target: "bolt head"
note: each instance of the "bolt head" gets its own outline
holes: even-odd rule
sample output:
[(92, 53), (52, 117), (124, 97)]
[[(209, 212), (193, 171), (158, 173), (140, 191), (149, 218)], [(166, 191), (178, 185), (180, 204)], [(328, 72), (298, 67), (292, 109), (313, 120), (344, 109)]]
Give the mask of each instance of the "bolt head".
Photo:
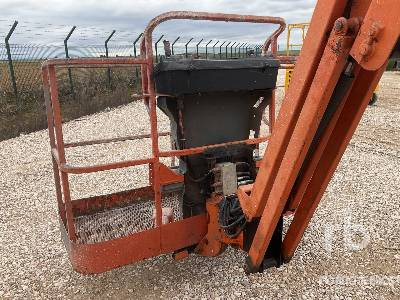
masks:
[(344, 18), (344, 17), (340, 17), (342, 18), (337, 19), (334, 24), (334, 31), (338, 34), (346, 34), (348, 29), (347, 19)]

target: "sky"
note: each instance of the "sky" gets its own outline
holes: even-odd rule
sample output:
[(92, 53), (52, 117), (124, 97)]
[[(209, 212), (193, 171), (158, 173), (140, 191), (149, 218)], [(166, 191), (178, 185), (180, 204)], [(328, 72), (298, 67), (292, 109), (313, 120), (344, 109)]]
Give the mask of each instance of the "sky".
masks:
[[(74, 24), (77, 28), (69, 40), (71, 44), (102, 45), (113, 29), (117, 31), (110, 42), (115, 44), (132, 43), (134, 39), (143, 29), (151, 18), (163, 12), (174, 10), (184, 10), (231, 13), (277, 16), (284, 18), (289, 23), (306, 22), (310, 20), (316, 0), (253, 0), (249, 1), (227, 0), (157, 0), (109, 0), (105, 1), (95, 0), (0, 0), (0, 43), (3, 39), (15, 19), (20, 21), (10, 41), (16, 43), (61, 44), (70, 29)], [(260, 43), (276, 28), (272, 25), (216, 22), (192, 21), (171, 21), (163, 24), (154, 32), (154, 39), (164, 34), (164, 38), (173, 41), (177, 36), (181, 37), (179, 42), (183, 43), (193, 36), (195, 45), (202, 37), (206, 41), (223, 39), (237, 41), (247, 41), (253, 43)], [(279, 44), (284, 45), (285, 34), (283, 34)]]

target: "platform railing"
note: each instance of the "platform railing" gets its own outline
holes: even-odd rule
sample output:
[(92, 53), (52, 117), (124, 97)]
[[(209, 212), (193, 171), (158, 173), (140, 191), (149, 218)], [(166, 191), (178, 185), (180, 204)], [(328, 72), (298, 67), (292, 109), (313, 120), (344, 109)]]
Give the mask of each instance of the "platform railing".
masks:
[[(162, 184), (159, 170), (163, 167), (159, 157), (170, 157), (190, 155), (201, 153), (211, 148), (221, 147), (239, 143), (256, 144), (267, 141), (269, 137), (260, 137), (245, 140), (180, 150), (160, 151), (158, 143), (159, 137), (168, 135), (170, 133), (163, 132), (159, 133), (157, 126), (157, 116), (156, 93), (153, 78), (153, 66), (152, 33), (155, 27), (165, 21), (173, 19), (184, 19), (201, 20), (280, 24), (279, 28), (269, 37), (264, 45), (264, 50), (271, 45), (272, 51), (276, 56), (276, 40), (278, 36), (285, 28), (285, 23), (281, 18), (227, 14), (195, 13), (191, 12), (171, 12), (159, 16), (153, 19), (146, 28), (141, 44), (142, 56), (137, 58), (109, 58), (65, 59), (54, 59), (44, 62), (42, 69), (43, 82), (51, 151), (59, 214), (66, 227), (69, 239), (74, 242), (77, 238), (75, 229), (70, 188), (68, 175), (89, 173), (149, 164), (149, 176), (151, 185), (154, 191), (154, 199), (156, 211), (155, 222), (156, 227), (162, 226), (161, 190)], [(142, 79), (142, 90), (150, 118), (150, 134), (99, 140), (70, 142), (65, 144), (63, 135), (61, 109), (58, 94), (56, 68), (61, 67), (67, 68), (108, 67), (124, 67), (141, 65)], [(144, 139), (151, 138), (152, 156), (141, 159), (86, 166), (70, 166), (66, 160), (65, 149), (68, 148), (130, 140)], [(269, 108), (270, 120), (270, 130), (272, 129), (275, 118), (275, 97), (273, 92), (271, 104)]]

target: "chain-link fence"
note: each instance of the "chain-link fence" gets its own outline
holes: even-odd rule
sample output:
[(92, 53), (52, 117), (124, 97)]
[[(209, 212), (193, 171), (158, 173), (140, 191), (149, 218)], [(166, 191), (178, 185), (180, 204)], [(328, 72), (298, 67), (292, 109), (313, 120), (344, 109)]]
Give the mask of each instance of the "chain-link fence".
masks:
[[(37, 96), (37, 91), (41, 91), (41, 74), (40, 67), (42, 62), (49, 58), (61, 58), (65, 57), (65, 52), (64, 47), (60, 46), (36, 45), (24, 45), (12, 44), (8, 45), (11, 59), (8, 59), (6, 44), (0, 44), (0, 89), (4, 97), (6, 97), (22, 106), (24, 101), (28, 101), (27, 97)], [(106, 57), (106, 52), (104, 46), (88, 46), (84, 48), (78, 47), (70, 47), (69, 52), (69, 57)], [(75, 85), (89, 76), (89, 70), (81, 70), (75, 71), (70, 71), (71, 76), (66, 78), (61, 74), (63, 84), (70, 85), (70, 93), (76, 93)], [(108, 56), (112, 57), (119, 56), (134, 56), (133, 46), (114, 46), (108, 49)], [(130, 84), (138, 81), (137, 76), (140, 72), (132, 72), (131, 78), (126, 78), (126, 83)], [(108, 76), (108, 71), (103, 76), (107, 80), (101, 80), (102, 83), (107, 84), (110, 88), (112, 85), (112, 77)], [(115, 70), (110, 74), (119, 72)], [(100, 75), (98, 71), (96, 74)], [(116, 76), (120, 79), (120, 76)]]
[[(113, 31), (102, 35), (102, 40), (96, 29), (90, 28), (98, 42), (89, 45), (83, 36), (80, 42), (75, 41), (70, 44), (70, 40), (77, 34), (75, 25), (71, 28), (62, 27), (63, 35), (59, 35), (56, 41), (51, 41), (44, 33), (52, 32), (51, 27), (45, 29), (38, 27), (43, 33), (35, 33), (36, 24), (20, 25), (16, 22), (3, 33), (5, 36), (4, 43), (0, 43), (0, 139), (14, 136), (21, 132), (36, 130), (46, 127), (41, 74), (41, 65), (44, 60), (51, 58), (108, 57), (135, 57), (140, 55), (140, 43), (141, 33), (119, 32)], [(139, 98), (141, 92), (140, 83), (141, 79), (139, 67), (132, 66), (121, 68), (74, 68), (58, 69), (57, 73), (60, 101), (67, 120), (98, 111), (105, 108), (124, 104)], [(232, 59), (260, 55), (261, 44), (215, 38), (204, 38), (185, 36), (171, 36), (167, 34), (155, 34), (154, 39), (153, 50), (155, 62), (159, 62), (167, 55), (208, 59)], [(26, 43), (37, 41), (41, 42), (47, 39), (45, 44)], [(55, 33), (62, 29), (53, 25)], [(26, 39), (18, 39), (13, 36), (21, 36)], [(96, 41), (91, 37), (90, 42)]]
[[(10, 50), (11, 59), (8, 59), (7, 49), (6, 44), (0, 42), (0, 85), (1, 91), (12, 94), (16, 99), (21, 94), (28, 92), (41, 84), (40, 66), (43, 61), (49, 58), (66, 58), (64, 46), (59, 46), (28, 44), (23, 45), (17, 44), (11, 44), (8, 46)], [(214, 43), (210, 48), (203, 45), (178, 45), (173, 48), (174, 55), (191, 56), (196, 56), (200, 58), (229, 59), (254, 55), (258, 48), (255, 46), (250, 47), (247, 43), (225, 43), (221, 42), (218, 46)], [(108, 48), (108, 52), (104, 46), (87, 46), (83, 47), (71, 46), (68, 49), (68, 57), (123, 57), (139, 55), (140, 51), (133, 46), (125, 45), (117, 45)], [(155, 59), (157, 62), (165, 56), (164, 50), (158, 44)], [(17, 91), (14, 90), (14, 84), (17, 88)], [(132, 76), (136, 75), (135, 71)]]

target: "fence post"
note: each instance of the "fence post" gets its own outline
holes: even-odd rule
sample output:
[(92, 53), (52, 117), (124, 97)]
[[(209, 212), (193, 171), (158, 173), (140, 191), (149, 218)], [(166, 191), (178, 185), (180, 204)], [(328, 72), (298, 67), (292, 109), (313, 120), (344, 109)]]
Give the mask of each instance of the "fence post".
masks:
[(222, 59), (222, 46), (227, 42), (225, 41), (220, 45), (219, 50), (219, 58)]
[(174, 46), (176, 42), (180, 39), (180, 36), (178, 36), (173, 42), (171, 48), (172, 51), (172, 55), (174, 55)]
[(240, 44), (240, 41), (239, 44), (238, 42), (234, 48), (234, 55), (236, 59), (237, 50), (237, 48)]
[(15, 21), (12, 26), (10, 30), (5, 38), (5, 43), (7, 54), (8, 60), (8, 64), (11, 82), (16, 101), (17, 106), (21, 105), (20, 104), (19, 98), (18, 96), (18, 92), (15, 75), (14, 70), (9, 42), (9, 40), (15, 29), (18, 24), (18, 21)]
[(196, 55), (198, 59), (199, 57), (199, 52), (198, 49), (199, 51), (199, 47), (200, 43), (203, 41), (203, 37), (196, 45)]
[(233, 42), (235, 43), (231, 44), (230, 51), (230, 57), (232, 60), (232, 54), (233, 54), (232, 50), (233, 46), (238, 42)]
[(245, 44), (243, 43), (239, 45), (238, 54), (239, 58), (241, 58), (241, 47)]
[(242, 43), (240, 47), (239, 46), (239, 50), (240, 58), (242, 53), (243, 53), (244, 49), (243, 48), (246, 43)]
[[(69, 56), (68, 45), (68, 41), (71, 36), (76, 28), (76, 26), (73, 26), (68, 34), (64, 40), (65, 55), (67, 59), (71, 58)], [(68, 75), (70, 86), (70, 91), (73, 96), (74, 94), (74, 89), (73, 85), (72, 72), (70, 67), (68, 67)]]
[[(140, 33), (138, 37), (135, 39), (133, 44), (134, 48), (134, 57), (136, 58), (137, 56), (136, 45), (140, 38), (142, 37), (143, 33)], [(139, 67), (135, 66), (136, 80), (137, 84), (139, 81), (139, 75), (138, 68)]]
[(140, 38), (142, 37), (143, 33), (140, 33), (139, 35), (135, 40), (133, 44), (134, 48), (134, 56), (136, 59), (137, 55), (136, 45)]
[(185, 45), (185, 58), (188, 58), (188, 45), (193, 39), (194, 38), (190, 38), (189, 40)]
[(225, 53), (225, 58), (228, 59), (228, 47), (231, 43), (230, 41), (227, 45), (226, 43), (225, 50), (226, 50)]
[(158, 44), (164, 36), (165, 35), (161, 35), (161, 36), (155, 43), (155, 51), (156, 61), (158, 64)]
[(206, 59), (208, 59), (208, 45), (213, 41), (211, 40), (206, 44), (205, 49), (206, 50), (205, 53)]
[(215, 53), (215, 46), (219, 43), (219, 39), (213, 46), (213, 56), (214, 60), (216, 56)]
[(247, 42), (245, 42), (245, 44), (244, 42), (242, 46), (243, 52), (243, 57), (245, 58), (247, 54), (245, 52), (245, 48), (247, 44)]
[[(109, 56), (108, 47), (108, 43), (112, 37), (115, 33), (117, 31), (113, 30), (111, 34), (109, 36), (105, 41), (106, 57), (107, 59)], [(109, 87), (111, 88), (111, 70), (108, 66), (107, 71), (107, 75)]]

